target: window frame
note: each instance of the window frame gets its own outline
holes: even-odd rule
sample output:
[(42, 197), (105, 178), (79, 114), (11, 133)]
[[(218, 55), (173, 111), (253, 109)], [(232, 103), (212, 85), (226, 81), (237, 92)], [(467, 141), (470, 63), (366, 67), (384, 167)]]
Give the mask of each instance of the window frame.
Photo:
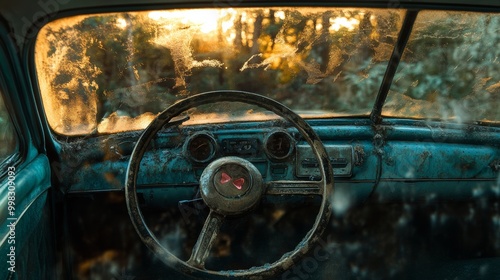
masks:
[(18, 79), (19, 78), (16, 72), (15, 64), (18, 60), (17, 53), (13, 53), (13, 45), (3, 22), (0, 17), (0, 61), (5, 62), (5, 63), (0, 64), (0, 95), (3, 100), (6, 109), (11, 121), (16, 140), (16, 148), (13, 153), (0, 162), (0, 182), (4, 180), (7, 175), (8, 167), (16, 167), (16, 170), (26, 160), (28, 148), (28, 144), (30, 140), (29, 132), (29, 128), (25, 127), (23, 119), (23, 112), (20, 106), (19, 93), (19, 84), (24, 82)]
[[(12, 115), (10, 111), (9, 112), (9, 108), (8, 104), (6, 104), (5, 100), (4, 87), (2, 86), (0, 81), (0, 101), (3, 105), (4, 106), (0, 106), (0, 110), (4, 109), (6, 114), (8, 118), (6, 121), (7, 125), (11, 127), (12, 136), (8, 136), (14, 138), (15, 146), (13, 150), (9, 150), (7, 154), (3, 155), (0, 155), (0, 166), (2, 166), (4, 162), (9, 162), (9, 161), (14, 155), (18, 153), (19, 149), (19, 139), (17, 131), (16, 131), (14, 123), (12, 119)], [(2, 141), (4, 140), (6, 139), (2, 139)]]
[[(3, 98), (4, 105), (13, 129), (16, 146), (13, 152), (8, 155), (4, 160), (0, 162), (0, 180), (7, 174), (7, 169), (12, 166), (16, 166), (20, 164), (23, 157), (23, 151), (24, 143), (23, 138), (19, 132), (19, 125), (17, 121), (17, 118), (13, 109), (13, 105), (9, 97), (10, 92), (6, 89), (4, 76), (3, 71), (0, 74), (0, 98)], [(0, 52), (4, 52), (1, 49)]]

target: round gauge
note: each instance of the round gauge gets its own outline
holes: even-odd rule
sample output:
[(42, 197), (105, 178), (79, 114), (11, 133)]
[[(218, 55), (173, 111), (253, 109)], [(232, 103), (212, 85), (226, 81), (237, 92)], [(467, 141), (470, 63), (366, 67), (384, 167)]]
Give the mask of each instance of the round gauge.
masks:
[(265, 150), (268, 156), (273, 159), (281, 160), (285, 159), (291, 155), (294, 149), (294, 141), (288, 133), (284, 131), (275, 131), (268, 135), (265, 141)]
[(197, 133), (190, 138), (187, 143), (186, 150), (187, 154), (191, 160), (196, 161), (194, 162), (204, 163), (212, 159), (216, 155), (217, 145), (215, 139), (210, 135), (206, 133)]

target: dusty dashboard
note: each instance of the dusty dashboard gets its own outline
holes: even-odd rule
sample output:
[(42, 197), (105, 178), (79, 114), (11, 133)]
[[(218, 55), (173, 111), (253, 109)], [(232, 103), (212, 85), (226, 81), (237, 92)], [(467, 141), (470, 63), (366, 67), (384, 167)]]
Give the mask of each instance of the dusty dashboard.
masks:
[[(193, 135), (188, 137), (183, 149), (183, 155), (192, 162), (196, 176), (205, 168), (205, 164), (217, 158), (227, 156), (236, 156), (247, 159), (253, 163), (259, 170), (263, 176), (269, 175), (268, 177), (275, 179), (285, 178), (290, 179), (294, 177), (301, 178), (315, 178), (319, 176), (318, 163), (308, 143), (300, 144), (295, 133), (293, 135), (286, 130), (276, 129), (268, 132), (252, 134), (235, 137), (222, 135), (218, 137), (211, 133), (206, 131), (198, 132)], [(335, 175), (339, 177), (348, 177), (352, 175), (353, 149), (352, 145), (325, 145), (326, 149), (330, 156)]]
[[(460, 125), (443, 127), (438, 124), (434, 127), (417, 121), (386, 126), (382, 132), (374, 131), (368, 119), (309, 120), (309, 122), (322, 141), (330, 157), (335, 177), (335, 192), (355, 195), (362, 200), (377, 187), (379, 198), (388, 200), (419, 195), (426, 196), (429, 190), (437, 196), (461, 198), (474, 195), (474, 188), (490, 188), (490, 183), (498, 178), (495, 163), (499, 155), (496, 147), (474, 144), (489, 141), (496, 142), (498, 137), (483, 133), (468, 134), (454, 132), (464, 130)], [(171, 127), (161, 131), (151, 143), (140, 164), (138, 179), (138, 190), (145, 203), (161, 202), (187, 199), (196, 193), (200, 176), (207, 165), (218, 158), (229, 156), (238, 156), (251, 162), (261, 173), (264, 181), (295, 180), (305, 181), (318, 179), (317, 163), (308, 145), (295, 129), (283, 122), (270, 121)], [(126, 172), (131, 153), (140, 134), (139, 131), (78, 139), (61, 143), (60, 161), (51, 162), (54, 178), (64, 193), (79, 193), (109, 191), (123, 191)], [(458, 157), (460, 162), (443, 168), (443, 163), (455, 163)], [(406, 134), (410, 129), (412, 133), (410, 142)], [(450, 133), (436, 133), (436, 131), (447, 131)]]
[[(319, 180), (319, 171), (316, 159), (309, 145), (294, 128), (270, 122), (257, 124), (249, 123), (175, 128), (160, 132), (150, 145), (141, 162), (138, 180), (138, 188), (147, 191), (146, 201), (153, 199), (160, 190), (166, 192), (190, 192), (197, 187), (199, 178), (207, 165), (218, 158), (229, 156), (235, 156), (243, 158), (254, 164), (263, 176), (264, 181), (281, 180)], [(123, 190), (123, 184), (130, 155), (139, 134), (130, 134), (112, 135), (74, 143), (62, 153), (62, 159), (59, 170), (63, 170), (62, 180), (67, 192), (73, 193), (108, 190)], [(366, 155), (365, 150), (372, 150), (370, 141), (352, 143), (352, 138), (347, 141), (335, 134), (355, 136), (352, 131), (346, 132), (350, 127), (338, 127), (334, 135), (328, 126), (318, 126), (316, 130), (322, 139), (330, 158), (336, 179), (341, 180), (364, 179), (371, 181), (374, 174), (362, 167)], [(367, 131), (357, 131), (366, 135)]]

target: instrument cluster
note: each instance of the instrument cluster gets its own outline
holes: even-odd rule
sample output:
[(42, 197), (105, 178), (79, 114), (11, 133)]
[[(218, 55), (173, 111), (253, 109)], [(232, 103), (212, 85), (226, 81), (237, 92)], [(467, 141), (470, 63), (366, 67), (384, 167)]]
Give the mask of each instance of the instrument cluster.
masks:
[(185, 143), (184, 148), (184, 153), (192, 162), (201, 164), (210, 162), (215, 158), (221, 156), (235, 156), (255, 158), (262, 157), (262, 155), (266, 155), (268, 159), (274, 162), (279, 162), (289, 160), (295, 149), (296, 142), (290, 134), (284, 130), (275, 130), (268, 133), (263, 139), (258, 137), (234, 137), (222, 139), (217, 141), (213, 134), (209, 132), (198, 132), (190, 136)]
[[(303, 178), (314, 178), (320, 175), (317, 160), (310, 146), (306, 143), (299, 143), (288, 131), (281, 129), (275, 129), (263, 134), (261, 133), (252, 134), (230, 135), (221, 134), (216, 137), (210, 132), (204, 131), (198, 132), (188, 137), (183, 149), (184, 154), (191, 162), (200, 173), (206, 165), (215, 159), (226, 156), (235, 156), (245, 158), (255, 164), (264, 175), (268, 171), (275, 175), (282, 173), (285, 176), (293, 176)], [(354, 150), (352, 145), (330, 144), (324, 144), (326, 151), (330, 157), (330, 161), (334, 170), (335, 177), (351, 177), (354, 163)]]

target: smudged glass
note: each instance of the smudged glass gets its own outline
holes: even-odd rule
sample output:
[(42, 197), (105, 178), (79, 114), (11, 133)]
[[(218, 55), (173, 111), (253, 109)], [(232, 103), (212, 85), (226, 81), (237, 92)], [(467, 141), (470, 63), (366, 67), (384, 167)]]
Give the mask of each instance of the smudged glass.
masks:
[(500, 123), (500, 54), (500, 15), (492, 13), (471, 13), (444, 11), (424, 11), (419, 13), (400, 64), (383, 110), (383, 116), (394, 117), (442, 120), (447, 120), (459, 123), (483, 122)]
[[(400, 29), (404, 11), (387, 9), (280, 8), (266, 8), (195, 9), (99, 14), (66, 18), (50, 22), (38, 34), (35, 49), (35, 61), (40, 90), (49, 124), (56, 133), (67, 135), (83, 135), (91, 133), (108, 133), (143, 129), (160, 112), (178, 100), (201, 92), (224, 89), (249, 91), (268, 96), (277, 100), (306, 117), (321, 118), (340, 116), (368, 116), (371, 110), (390, 56)], [(191, 112), (192, 123), (264, 120), (272, 117), (256, 108), (235, 104), (215, 105), (197, 108)]]

